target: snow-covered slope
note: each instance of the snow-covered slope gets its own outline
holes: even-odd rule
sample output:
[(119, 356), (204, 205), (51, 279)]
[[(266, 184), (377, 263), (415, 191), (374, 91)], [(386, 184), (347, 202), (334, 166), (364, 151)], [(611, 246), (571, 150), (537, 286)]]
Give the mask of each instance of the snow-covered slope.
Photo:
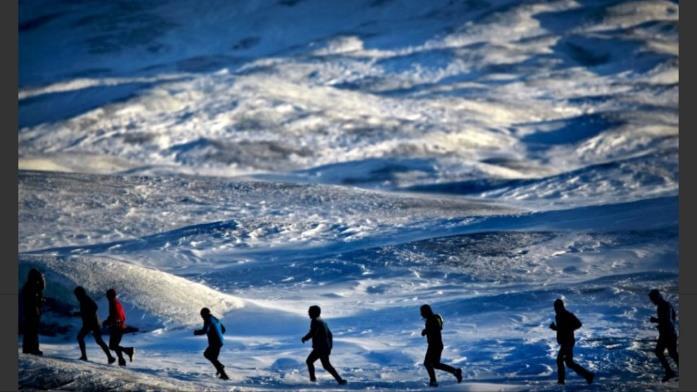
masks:
[[(53, 283), (47, 293), (68, 293), (72, 296), (72, 287), (83, 286), (87, 292), (102, 297), (108, 288), (119, 288), (119, 295), (131, 305), (139, 308), (149, 314), (153, 314), (162, 318), (166, 325), (191, 325), (199, 322), (198, 310), (206, 306), (217, 312), (224, 313), (243, 307), (244, 303), (242, 299), (216, 291), (202, 284), (190, 281), (164, 272), (105, 258), (94, 257), (90, 258), (73, 257), (69, 258), (40, 256), (28, 258), (22, 266), (28, 268), (32, 267), (47, 272), (47, 278)], [(56, 294), (55, 298), (65, 302), (75, 302), (74, 298), (67, 298)], [(61, 287), (59, 282), (63, 283), (65, 287)]]
[[(428, 302), (445, 317), (443, 360), (463, 368), (466, 380), (460, 385), (441, 374), (441, 388), (448, 390), (548, 390), (556, 388), (552, 301), (561, 296), (585, 324), (578, 334), (576, 359), (597, 373), (595, 390), (657, 389), (661, 369), (651, 350), (656, 332), (647, 321), (654, 311), (645, 294), (658, 287), (678, 310), (678, 2), (658, 0), (451, 1), (377, 0), (330, 2), (319, 0), (179, 0), (90, 2), (22, 0), (19, 15), (18, 207), (20, 284), (31, 266), (46, 272), (48, 298), (41, 338), (46, 358), (19, 355), (21, 388), (145, 390), (302, 390), (335, 387), (321, 369), (319, 386), (307, 383), (304, 359), (310, 348), (299, 341), (308, 328), (307, 307), (319, 303), (336, 339), (332, 360), (352, 389), (425, 389), (424, 350), (418, 306)], [(77, 362), (74, 286), (83, 285), (106, 315), (105, 289), (117, 288), (135, 332), (123, 338), (138, 349), (136, 360), (125, 369), (105, 365), (103, 355), (88, 341), (89, 363)], [(211, 365), (201, 356), (206, 339), (192, 335), (205, 305), (229, 327), (221, 359), (233, 379), (226, 384), (214, 379)], [(582, 381), (571, 374), (568, 388), (582, 387)]]
[[(336, 4), (314, 0), (279, 2), (269, 0), (242, 2), (170, 1), (139, 5), (123, 2), (79, 6), (73, 3), (28, 1), (21, 6), (20, 62), (21, 66), (19, 151), (21, 168), (69, 171), (157, 173), (174, 172), (225, 175), (296, 170), (310, 181), (401, 186), (474, 180), (545, 178), (584, 170), (603, 186), (582, 191), (579, 197), (642, 197), (644, 191), (666, 194), (676, 190), (678, 115), (677, 4), (665, 1), (611, 2), (460, 2), (361, 1)], [(604, 171), (609, 162), (621, 162), (622, 173)], [(60, 42), (49, 38), (60, 34)]]

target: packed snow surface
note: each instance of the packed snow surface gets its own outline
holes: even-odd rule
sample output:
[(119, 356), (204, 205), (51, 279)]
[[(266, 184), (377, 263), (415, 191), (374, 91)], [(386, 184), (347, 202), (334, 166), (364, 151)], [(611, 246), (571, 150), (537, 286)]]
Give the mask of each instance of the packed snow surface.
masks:
[[(47, 283), (41, 340), (44, 358), (20, 354), (21, 389), (96, 390), (321, 390), (332, 389), (419, 390), (428, 388), (419, 305), (429, 303), (445, 320), (443, 361), (464, 369), (462, 384), (439, 372), (440, 390), (557, 390), (552, 301), (560, 296), (584, 324), (578, 332), (574, 359), (597, 374), (592, 390), (677, 390), (677, 383), (660, 384), (661, 368), (652, 351), (657, 332), (647, 319), (655, 313), (646, 293), (657, 287), (678, 311), (678, 3), (670, 1), (543, 1), (289, 0), (94, 2), (27, 0), (19, 3), (19, 63), (18, 196), (20, 286), (32, 266), (45, 272)], [(124, 368), (110, 365), (88, 336), (88, 362), (78, 361), (76, 303), (72, 291), (79, 284), (98, 302), (101, 319), (107, 316), (106, 288), (116, 287), (135, 332), (124, 335), (124, 344), (136, 346), (136, 358)], [(318, 304), (335, 337), (332, 362), (349, 384), (340, 388), (318, 365), (318, 385), (309, 383), (304, 361), (311, 348), (299, 342), (309, 326), (307, 307)], [(191, 333), (203, 323), (197, 312), (205, 305), (228, 327), (221, 359), (232, 380), (220, 381), (202, 354), (206, 340)], [(566, 389), (581, 389), (586, 382), (571, 372)]]

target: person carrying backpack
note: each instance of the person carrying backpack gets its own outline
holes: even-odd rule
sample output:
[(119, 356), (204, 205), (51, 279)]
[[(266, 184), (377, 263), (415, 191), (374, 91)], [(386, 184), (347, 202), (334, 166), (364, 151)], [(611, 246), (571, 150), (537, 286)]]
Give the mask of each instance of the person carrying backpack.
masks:
[(135, 349), (132, 347), (125, 347), (119, 346), (126, 328), (125, 319), (126, 319), (124, 310), (119, 300), (117, 299), (115, 290), (112, 288), (106, 291), (106, 296), (109, 302), (109, 317), (104, 321), (103, 325), (110, 328), (109, 348), (115, 351), (118, 357), (120, 367), (121, 366), (125, 366), (126, 363), (122, 353), (126, 353), (129, 357), (129, 361), (132, 362)]
[(300, 339), (304, 343), (308, 340), (312, 339), (312, 351), (306, 359), (309, 375), (312, 382), (316, 382), (314, 363), (319, 359), (324, 369), (332, 375), (338, 384), (343, 385), (347, 384), (346, 380), (342, 379), (330, 362), (329, 358), (333, 343), (332, 338), (332, 334), (325, 321), (320, 318), (321, 309), (318, 305), (313, 305), (308, 309), (308, 314), (311, 319), (310, 331)]
[(558, 384), (565, 384), (565, 369), (564, 364), (573, 370), (585, 379), (588, 384), (591, 384), (594, 378), (594, 374), (573, 361), (573, 349), (575, 342), (574, 331), (582, 326), (580, 320), (572, 313), (565, 309), (562, 299), (556, 299), (554, 303), (554, 309), (556, 314), (555, 321), (550, 324), (550, 329), (556, 331), (556, 338), (560, 346), (557, 358), (558, 376)]
[(203, 329), (194, 330), (194, 335), (207, 335), (208, 341), (208, 346), (204, 352), (203, 356), (213, 364), (217, 371), (216, 375), (223, 380), (228, 380), (229, 378), (224, 369), (224, 366), (217, 360), (223, 345), (223, 335), (226, 331), (225, 327), (217, 318), (213, 316), (208, 308), (205, 307), (201, 309), (200, 314), (204, 321)]
[(443, 349), (443, 345), (441, 333), (443, 326), (443, 319), (439, 314), (435, 314), (430, 306), (426, 304), (421, 306), (420, 311), (421, 316), (425, 319), (425, 327), (420, 334), (427, 337), (428, 346), (424, 361), (424, 365), (429, 375), (429, 386), (434, 387), (438, 386), (434, 368), (441, 370), (454, 374), (458, 383), (462, 382), (462, 369), (453, 367), (446, 364), (441, 363), (441, 356)]

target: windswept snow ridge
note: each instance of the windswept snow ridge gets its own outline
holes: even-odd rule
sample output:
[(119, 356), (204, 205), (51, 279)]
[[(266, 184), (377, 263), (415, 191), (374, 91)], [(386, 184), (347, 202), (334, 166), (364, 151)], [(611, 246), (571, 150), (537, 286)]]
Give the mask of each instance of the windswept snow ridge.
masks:
[[(150, 314), (160, 317), (166, 326), (192, 325), (200, 322), (199, 312), (201, 308), (208, 307), (221, 315), (244, 306), (244, 301), (240, 298), (219, 292), (199, 283), (163, 272), (104, 257), (85, 257), (73, 256), (68, 258), (43, 256), (26, 258), (21, 265), (23, 270), (33, 267), (45, 272), (53, 282), (69, 281), (66, 291), (72, 294), (70, 289), (82, 285), (89, 293), (93, 293), (101, 297), (107, 288), (118, 288), (119, 295), (128, 300), (129, 304), (137, 307)], [(66, 301), (75, 301), (71, 298), (60, 298)]]

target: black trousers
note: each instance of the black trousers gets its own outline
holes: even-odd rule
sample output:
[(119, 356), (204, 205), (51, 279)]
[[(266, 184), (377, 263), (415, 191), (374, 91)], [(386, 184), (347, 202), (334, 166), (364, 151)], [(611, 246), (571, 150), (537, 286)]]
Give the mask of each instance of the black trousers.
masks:
[(211, 362), (219, 373), (222, 373), (224, 366), (218, 360), (218, 358), (222, 345), (212, 345), (208, 346), (204, 352), (203, 356)]
[(23, 326), (23, 353), (39, 353), (39, 341), (38, 337), (39, 327), (39, 318), (35, 318), (31, 319), (26, 319)]
[(443, 349), (443, 346), (433, 346), (429, 345), (424, 359), (424, 365), (427, 370), (429, 375), (430, 381), (435, 382), (436, 378), (434, 369), (437, 369), (445, 371), (455, 375), (458, 370), (448, 365), (444, 364), (440, 362)]
[(112, 357), (106, 344), (101, 337), (101, 333), (100, 329), (98, 325), (84, 325), (84, 323), (78, 334), (77, 338), (81, 352), (82, 357), (87, 358), (86, 354), (86, 350), (84, 338), (91, 332), (97, 344), (100, 346), (110, 360)]
[(558, 381), (562, 383), (565, 381), (565, 365), (574, 371), (585, 379), (588, 380), (592, 373), (575, 362), (573, 360), (573, 349), (575, 342), (561, 344), (561, 346), (557, 357), (558, 377)]
[(125, 362), (123, 355), (124, 350), (131, 349), (130, 347), (121, 347), (120, 343), (124, 334), (122, 329), (117, 328), (111, 328), (110, 331), (109, 348), (115, 351), (121, 363)]
[(319, 359), (321, 362), (323, 368), (334, 377), (338, 383), (341, 379), (341, 378), (335, 369), (330, 362), (329, 357), (331, 351), (327, 351), (313, 350), (309, 355), (306, 360), (307, 365), (310, 378), (312, 381), (316, 380), (314, 363)]
[(670, 374), (672, 370), (663, 352), (667, 349), (670, 356), (675, 362), (679, 366), (678, 360), (677, 341), (677, 336), (673, 334), (660, 334), (655, 350), (655, 353), (665, 370), (666, 374)]

